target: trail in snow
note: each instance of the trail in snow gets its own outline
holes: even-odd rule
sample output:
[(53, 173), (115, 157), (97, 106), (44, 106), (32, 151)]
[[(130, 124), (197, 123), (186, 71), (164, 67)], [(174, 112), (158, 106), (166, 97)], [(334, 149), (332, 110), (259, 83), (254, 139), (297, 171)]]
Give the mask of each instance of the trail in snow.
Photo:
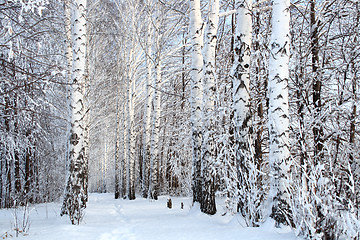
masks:
[[(227, 216), (221, 216), (221, 213), (214, 216), (208, 216), (202, 213), (196, 208), (191, 208), (191, 200), (187, 198), (172, 198), (173, 204), (173, 208), (169, 210), (166, 206), (167, 197), (162, 197), (157, 201), (151, 201), (144, 199), (138, 199), (134, 201), (122, 200), (117, 200), (113, 199), (113, 194), (91, 194), (85, 216), (83, 222), (80, 226), (74, 226), (70, 224), (67, 216), (59, 217), (60, 203), (41, 204), (32, 207), (31, 216), (30, 218), (31, 222), (30, 230), (27, 236), (22, 236), (18, 239), (39, 240), (126, 240), (210, 240), (224, 239), (229, 240), (233, 239), (242, 240), (288, 240), (297, 239), (292, 231), (288, 229), (276, 229), (267, 224), (259, 228), (245, 228), (241, 226), (240, 221), (237, 217)], [(14, 222), (12, 214), (14, 210), (0, 210), (0, 236), (6, 232), (13, 234), (12, 227)], [(180, 206), (182, 201), (184, 204), (184, 210)]]

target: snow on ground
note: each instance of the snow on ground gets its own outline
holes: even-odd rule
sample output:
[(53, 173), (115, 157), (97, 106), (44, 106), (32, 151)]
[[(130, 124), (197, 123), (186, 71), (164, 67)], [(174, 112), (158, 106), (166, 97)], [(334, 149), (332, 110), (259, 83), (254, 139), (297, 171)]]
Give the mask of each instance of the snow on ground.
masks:
[[(270, 223), (266, 224), (259, 228), (245, 228), (241, 226), (240, 221), (236, 216), (224, 216), (220, 213), (213, 216), (208, 216), (200, 212), (198, 208), (191, 208), (191, 200), (188, 198), (172, 198), (173, 205), (173, 209), (168, 209), (166, 205), (167, 197), (162, 197), (157, 201), (150, 201), (146, 199), (138, 199), (133, 201), (113, 199), (113, 194), (91, 194), (89, 200), (84, 219), (80, 226), (72, 226), (67, 216), (59, 217), (61, 203), (40, 204), (31, 207), (30, 221), (31, 223), (27, 236), (20, 234), (19, 239), (36, 240), (146, 240), (211, 240), (224, 239), (229, 240), (233, 239), (242, 240), (288, 240), (297, 239), (292, 231), (286, 228), (278, 229), (272, 227)], [(5, 233), (9, 233), (14, 236), (14, 210), (0, 210), (0, 239), (5, 236)], [(181, 209), (181, 202), (184, 202), (184, 209)], [(18, 216), (22, 213), (18, 211)]]

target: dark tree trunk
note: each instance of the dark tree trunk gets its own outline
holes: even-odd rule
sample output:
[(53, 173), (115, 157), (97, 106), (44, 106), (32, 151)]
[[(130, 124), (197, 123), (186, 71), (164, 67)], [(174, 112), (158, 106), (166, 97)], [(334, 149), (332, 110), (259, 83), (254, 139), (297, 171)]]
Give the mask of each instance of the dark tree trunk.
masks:
[(322, 86), (321, 77), (318, 72), (319, 64), (319, 39), (318, 32), (319, 24), (316, 20), (316, 16), (315, 7), (316, 1), (312, 0), (310, 4), (310, 25), (312, 30), (311, 35), (311, 42), (312, 64), (313, 90), (313, 102), (316, 122), (313, 128), (314, 140), (315, 147), (314, 148), (314, 164), (316, 165), (322, 162), (323, 156), (323, 142), (324, 144), (323, 135), (323, 128), (321, 125), (321, 117), (322, 103), (321, 92)]
[(204, 176), (203, 175), (204, 179), (208, 179), (210, 181), (204, 181), (203, 184), (202, 199), (201, 203), (200, 208), (202, 212), (210, 215), (214, 215), (216, 212), (215, 193), (215, 179), (212, 177), (208, 176)]
[[(200, 203), (201, 203), (202, 197), (202, 190), (201, 186), (202, 182), (201, 171), (201, 160), (200, 162), (201, 156), (201, 144), (198, 144), (196, 149), (194, 145), (193, 154), (197, 156), (193, 158), (198, 160), (193, 164), (193, 183), (192, 187), (193, 195), (193, 203), (197, 202)], [(200, 139), (203, 137), (197, 137), (198, 134), (201, 135), (201, 133), (198, 133), (194, 131), (193, 134), (193, 139)]]
[[(319, 73), (319, 33), (318, 31), (320, 22), (316, 20), (316, 11), (315, 7), (316, 3), (316, 0), (311, 0), (310, 5), (310, 25), (311, 31), (310, 35), (311, 43), (311, 52), (312, 56), (311, 60), (313, 88), (313, 107), (315, 123), (313, 127), (314, 149), (314, 166), (319, 166), (317, 165), (322, 164), (324, 156), (323, 149), (324, 140), (323, 139), (323, 131), (321, 115), (322, 107), (322, 97), (321, 93), (322, 87), (321, 75)], [(327, 233), (324, 230), (323, 222), (324, 218), (321, 207), (318, 203), (315, 207), (316, 211), (317, 218), (315, 225), (317, 233), (324, 232), (325, 237)]]
[[(33, 156), (33, 153), (31, 145), (30, 147), (29, 145), (26, 151), (25, 162), (25, 180), (24, 191), (26, 199), (31, 203), (35, 200), (32, 197), (31, 188), (33, 181), (33, 170), (34, 164), (32, 160)], [(31, 143), (31, 130), (28, 130), (26, 134), (27, 138)]]
[(115, 199), (119, 199), (120, 197), (120, 185), (119, 180), (120, 176), (119, 171), (120, 171), (119, 166), (119, 147), (118, 142), (116, 139), (115, 154)]

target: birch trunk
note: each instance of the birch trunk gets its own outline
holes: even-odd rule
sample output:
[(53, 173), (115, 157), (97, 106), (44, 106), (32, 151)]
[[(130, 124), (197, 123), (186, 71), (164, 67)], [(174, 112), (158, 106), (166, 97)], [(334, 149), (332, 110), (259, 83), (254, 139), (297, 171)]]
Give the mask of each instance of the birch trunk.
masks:
[(254, 160), (253, 151), (252, 149), (253, 145), (251, 134), (251, 126), (252, 128), (250, 105), (250, 62), (252, 34), (252, 18), (250, 9), (251, 7), (252, 0), (236, 0), (237, 14), (237, 21), (234, 44), (234, 62), (232, 70), (233, 88), (234, 127), (235, 149), (236, 166), (237, 170), (239, 196), (238, 208), (244, 217), (247, 215), (247, 206), (249, 199), (249, 195), (251, 190), (249, 184), (247, 184), (249, 175), (249, 163)]
[(125, 130), (126, 134), (125, 143), (126, 141), (126, 195), (129, 200), (135, 200), (135, 193), (134, 189), (135, 185), (134, 183), (135, 179), (134, 173), (135, 155), (135, 141), (134, 137), (135, 133), (134, 126), (134, 94), (135, 84), (134, 80), (130, 80), (130, 73), (127, 77), (127, 85), (128, 87), (126, 95), (126, 120), (127, 122)]
[(289, 184), (288, 180), (289, 170), (289, 159), (290, 155), (289, 148), (289, 113), (288, 90), (289, 68), (290, 44), (290, 35), (289, 31), (290, 15), (289, 10), (290, 4), (290, 0), (274, 0), (272, 12), (272, 31), (270, 45), (269, 78), (269, 134), (270, 141), (269, 150), (269, 161), (271, 181), (270, 191), (271, 211), (271, 217), (276, 221), (276, 225), (285, 224), (292, 225), (292, 214), (289, 205), (290, 197), (288, 193)]
[(312, 55), (311, 60), (313, 83), (313, 105), (315, 113), (314, 117), (316, 122), (313, 128), (314, 140), (314, 162), (315, 166), (321, 163), (324, 156), (323, 151), (323, 146), (324, 142), (323, 137), (324, 134), (321, 120), (322, 102), (322, 98), (321, 94), (322, 84), (321, 77), (318, 70), (320, 65), (319, 60), (319, 28), (318, 23), (316, 20), (316, 15), (315, 8), (316, 2), (315, 0), (311, 0), (310, 5), (310, 20), (311, 34), (310, 38), (311, 42), (311, 53)]
[[(137, 44), (136, 34), (133, 31), (130, 35), (130, 49), (127, 66), (127, 76), (126, 74), (127, 81), (128, 93), (127, 97), (128, 109), (128, 140), (128, 156), (127, 177), (128, 175), (127, 184), (127, 196), (129, 200), (135, 200), (135, 169), (136, 147), (136, 143), (135, 120), (135, 109), (136, 87), (135, 68), (136, 56), (136, 52), (140, 50)], [(131, 29), (136, 29), (135, 21), (136, 21), (135, 15), (138, 2), (134, 1), (131, 6)]]
[(71, 125), (69, 163), (69, 172), (62, 210), (61, 214), (68, 214), (73, 225), (74, 224), (79, 224), (83, 216), (83, 210), (86, 206), (87, 198), (87, 184), (88, 168), (86, 159), (84, 146), (85, 142), (84, 135), (85, 124), (83, 120), (85, 112), (84, 107), (84, 92), (86, 77), (86, 46), (87, 42), (86, 33), (86, 0), (74, 0), (72, 6), (74, 6), (73, 15), (71, 19), (72, 35), (72, 69), (71, 74), (72, 78), (71, 95)]
[(123, 131), (123, 152), (120, 169), (121, 173), (121, 179), (120, 183), (122, 187), (121, 195), (124, 199), (127, 195), (128, 191), (128, 181), (127, 179), (129, 178), (128, 171), (128, 140), (127, 142), (128, 136), (128, 118), (128, 102), (127, 100), (128, 90), (127, 88), (125, 95), (125, 102), (123, 108), (123, 126), (124, 124)]
[(71, 23), (71, 0), (64, 0), (64, 17), (65, 25), (66, 47), (66, 51), (65, 51), (68, 67), (68, 74), (70, 77), (71, 73), (72, 59), (73, 59), (72, 46), (71, 42), (72, 38)]
[(115, 177), (114, 183), (115, 193), (115, 199), (119, 199), (120, 197), (120, 176), (121, 178), (120, 171), (120, 139), (119, 135), (120, 133), (119, 114), (119, 104), (117, 104), (116, 113), (116, 125), (115, 144), (115, 156), (114, 163), (115, 167), (114, 171), (115, 171), (114, 177)]
[(155, 110), (153, 118), (152, 134), (151, 143), (151, 154), (150, 169), (149, 186), (149, 190), (148, 197), (156, 200), (158, 199), (159, 189), (159, 174), (158, 167), (160, 159), (159, 139), (160, 139), (161, 104), (161, 93), (159, 89), (161, 88), (161, 63), (160, 56), (158, 56), (157, 64), (155, 68), (156, 70), (156, 79), (155, 77), (153, 85), (155, 89), (154, 98), (154, 106)]
[(150, 58), (152, 51), (151, 25), (149, 23), (147, 33), (147, 51), (146, 56), (147, 76), (145, 92), (146, 96), (145, 102), (144, 121), (144, 125), (143, 148), (143, 154), (142, 171), (143, 169), (142, 177), (143, 175), (142, 184), (142, 188), (143, 198), (147, 198), (148, 191), (149, 187), (149, 169), (150, 155), (151, 121), (152, 106), (153, 94), (153, 89), (151, 88), (152, 68), (151, 58)]
[(127, 76), (126, 83), (127, 88), (126, 93), (125, 114), (125, 119), (124, 121), (126, 122), (124, 126), (124, 153), (125, 167), (126, 175), (125, 173), (126, 179), (126, 197), (129, 198), (130, 194), (130, 143), (131, 139), (130, 135), (131, 135), (130, 127), (131, 123), (130, 116), (130, 91), (129, 80)]
[(216, 90), (215, 79), (216, 75), (215, 68), (216, 46), (217, 40), (217, 34), (219, 18), (219, 0), (210, 0), (208, 20), (205, 39), (204, 58), (203, 106), (203, 122), (204, 126), (203, 131), (202, 160), (202, 173), (203, 183), (201, 207), (202, 212), (212, 215), (216, 213), (215, 194), (215, 178), (216, 172), (215, 165), (216, 157), (215, 134), (216, 125), (215, 122), (215, 110)]
[(202, 84), (203, 56), (202, 58), (203, 38), (203, 24), (201, 16), (200, 4), (200, 0), (190, 0), (190, 31), (192, 50), (191, 59), (192, 57), (191, 72), (191, 95), (190, 97), (191, 113), (192, 141), (192, 180), (193, 202), (201, 203), (201, 194), (202, 190), (201, 185), (201, 154), (202, 132), (202, 122), (201, 118), (202, 112), (202, 93), (203, 89)]
[(134, 200), (135, 198), (135, 162), (136, 152), (135, 154), (136, 148), (136, 143), (135, 122), (135, 100), (134, 102), (135, 94), (135, 79), (131, 79), (131, 86), (129, 104), (129, 157), (129, 189), (128, 196), (129, 200)]

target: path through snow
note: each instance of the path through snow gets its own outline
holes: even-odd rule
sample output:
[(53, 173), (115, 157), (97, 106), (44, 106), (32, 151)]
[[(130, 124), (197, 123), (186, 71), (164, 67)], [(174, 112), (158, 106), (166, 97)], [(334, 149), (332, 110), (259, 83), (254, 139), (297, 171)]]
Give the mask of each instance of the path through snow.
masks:
[[(208, 216), (201, 213), (198, 209), (192, 208), (190, 199), (186, 198), (172, 198), (173, 204), (173, 208), (169, 210), (166, 206), (167, 197), (160, 197), (159, 201), (151, 201), (144, 199), (138, 199), (134, 201), (122, 200), (117, 200), (113, 199), (113, 194), (91, 194), (83, 223), (79, 226), (72, 226), (69, 222), (67, 216), (59, 217), (60, 203), (54, 203), (37, 205), (32, 208), (30, 220), (31, 224), (28, 236), (21, 236), (20, 239), (37, 240), (193, 240), (216, 240), (224, 239), (229, 240), (233, 239), (242, 240), (290, 240), (297, 239), (292, 231), (284, 229), (275, 229), (267, 224), (259, 228), (243, 228), (236, 217), (216, 215), (214, 216)], [(12, 210), (0, 210), (0, 236), (6, 232), (13, 234), (11, 230), (14, 221)], [(184, 209), (179, 208), (182, 201), (184, 204)]]

